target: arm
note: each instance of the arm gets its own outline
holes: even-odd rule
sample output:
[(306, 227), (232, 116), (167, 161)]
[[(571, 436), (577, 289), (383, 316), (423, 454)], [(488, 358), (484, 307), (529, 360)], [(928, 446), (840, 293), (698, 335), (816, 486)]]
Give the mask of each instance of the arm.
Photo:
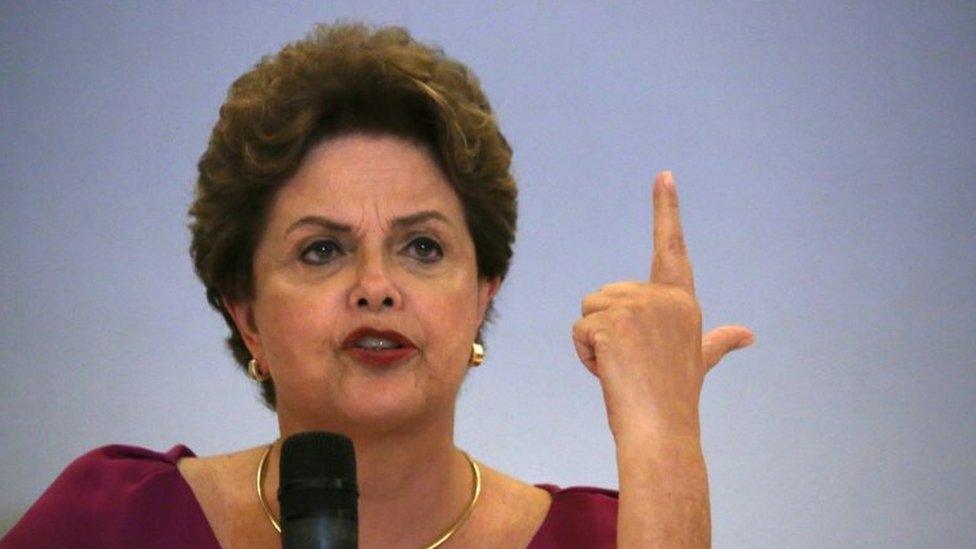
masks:
[(617, 459), (620, 488), (617, 534), (618, 548), (678, 547), (710, 547), (710, 512), (706, 469), (699, 442), (695, 440), (670, 440), (648, 435), (617, 440)]
[(669, 171), (658, 175), (653, 188), (653, 259), (650, 282), (624, 282), (607, 285), (582, 300), (582, 317), (573, 327), (574, 344), (582, 362), (600, 381), (616, 446), (620, 491), (618, 522), (618, 546), (623, 548), (670, 547), (710, 547), (710, 523), (707, 474), (701, 449), (698, 404), (704, 376), (727, 352), (752, 344), (753, 334), (742, 326), (721, 326), (702, 337), (700, 308), (695, 297), (692, 273), (684, 242), (678, 210), (677, 194)]

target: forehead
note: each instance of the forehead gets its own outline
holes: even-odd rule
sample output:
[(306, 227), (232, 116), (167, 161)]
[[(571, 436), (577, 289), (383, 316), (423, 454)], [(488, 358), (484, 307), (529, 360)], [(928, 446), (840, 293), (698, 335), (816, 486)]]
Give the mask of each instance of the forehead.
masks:
[(448, 180), (427, 148), (403, 138), (381, 135), (352, 134), (327, 140), (310, 149), (296, 173), (277, 194), (272, 215), (272, 222), (287, 222), (287, 218), (315, 213), (330, 216), (345, 222), (356, 223), (364, 214), (379, 214), (382, 219), (425, 209), (436, 209), (447, 215), (461, 215), (460, 203)]

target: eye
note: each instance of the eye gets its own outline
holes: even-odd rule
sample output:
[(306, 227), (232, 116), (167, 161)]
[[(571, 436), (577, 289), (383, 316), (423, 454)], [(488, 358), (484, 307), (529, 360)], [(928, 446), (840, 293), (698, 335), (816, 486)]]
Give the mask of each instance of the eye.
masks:
[(428, 263), (432, 263), (437, 261), (443, 257), (443, 251), (441, 246), (434, 240), (428, 237), (419, 237), (410, 241), (407, 246), (407, 250), (410, 255), (421, 262)]
[(341, 255), (342, 251), (338, 244), (331, 240), (317, 240), (302, 250), (300, 258), (305, 263), (312, 265), (323, 265), (328, 263), (334, 259), (337, 255)]

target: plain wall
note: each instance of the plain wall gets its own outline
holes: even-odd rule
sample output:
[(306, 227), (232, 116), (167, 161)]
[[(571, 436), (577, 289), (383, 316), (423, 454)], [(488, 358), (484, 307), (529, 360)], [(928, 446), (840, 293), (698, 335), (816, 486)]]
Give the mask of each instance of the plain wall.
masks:
[(471, 66), (480, 77), (514, 150), (520, 189), (520, 225), (515, 262), (497, 305), (499, 321), (488, 331), (489, 360), (469, 377), (460, 397), (457, 442), (479, 459), (528, 481), (616, 486), (614, 450), (597, 381), (577, 362), (569, 334), (583, 295), (608, 282), (648, 277), (650, 258), (650, 184), (656, 171), (674, 170), (706, 328), (728, 322), (747, 324), (759, 335), (755, 347), (731, 356), (709, 375), (702, 397), (703, 442), (709, 466), (715, 547), (965, 546), (976, 536), (976, 396), (976, 149), (976, 9), (972, 3), (916, 2), (799, 3), (771, 2), (642, 3), (516, 2), (388, 2), (132, 2), (0, 2), (0, 313), (0, 516), (14, 521), (73, 458), (99, 445), (121, 441), (162, 450), (183, 442), (202, 455), (268, 443), (277, 436), (276, 422), (223, 346), (224, 321), (207, 306), (188, 259), (187, 215), (199, 157), (230, 82), (259, 59), (309, 32), (313, 23), (348, 18), (403, 26)]

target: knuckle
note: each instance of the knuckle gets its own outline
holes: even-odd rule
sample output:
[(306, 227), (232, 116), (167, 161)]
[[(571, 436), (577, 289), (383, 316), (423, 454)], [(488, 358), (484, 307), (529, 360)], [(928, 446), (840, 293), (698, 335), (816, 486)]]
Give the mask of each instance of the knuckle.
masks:
[(674, 255), (683, 256), (687, 255), (687, 252), (684, 237), (680, 234), (670, 236), (665, 243), (667, 251)]
[(631, 306), (626, 305), (615, 308), (609, 317), (609, 326), (616, 332), (620, 332), (634, 326), (638, 321), (641, 316), (641, 311), (637, 310)]
[(572, 333), (576, 336), (582, 335), (585, 331), (584, 319), (579, 319), (573, 323), (572, 328)]
[(630, 321), (641, 316), (644, 312), (644, 308), (640, 302), (632, 301), (621, 305), (617, 311), (617, 319), (620, 321)]
[(700, 317), (701, 313), (700, 307), (696, 299), (689, 293), (683, 289), (678, 287), (656, 284), (651, 289), (645, 302), (647, 307), (651, 310), (670, 315), (674, 315)]
[(581, 302), (581, 309), (585, 314), (585, 311), (590, 309), (594, 307), (599, 296), (595, 293), (592, 293), (585, 296)]
[(622, 323), (622, 317), (623, 313), (620, 307), (616, 307), (609, 310), (607, 316), (607, 323), (612, 326), (616, 326)]
[(603, 285), (600, 289), (601, 293), (616, 294), (633, 291), (643, 285), (645, 283), (633, 280), (626, 280), (624, 281), (619, 281)]
[(701, 309), (696, 299), (687, 292), (680, 290), (676, 290), (671, 293), (670, 301), (675, 312), (683, 316), (695, 319), (701, 319)]
[(614, 293), (615, 289), (619, 283), (617, 281), (612, 283), (608, 283), (600, 285), (598, 289), (597, 293), (604, 295), (610, 294)]
[(606, 294), (612, 292), (617, 283), (608, 283), (606, 284), (602, 284), (595, 293), (600, 294)]

